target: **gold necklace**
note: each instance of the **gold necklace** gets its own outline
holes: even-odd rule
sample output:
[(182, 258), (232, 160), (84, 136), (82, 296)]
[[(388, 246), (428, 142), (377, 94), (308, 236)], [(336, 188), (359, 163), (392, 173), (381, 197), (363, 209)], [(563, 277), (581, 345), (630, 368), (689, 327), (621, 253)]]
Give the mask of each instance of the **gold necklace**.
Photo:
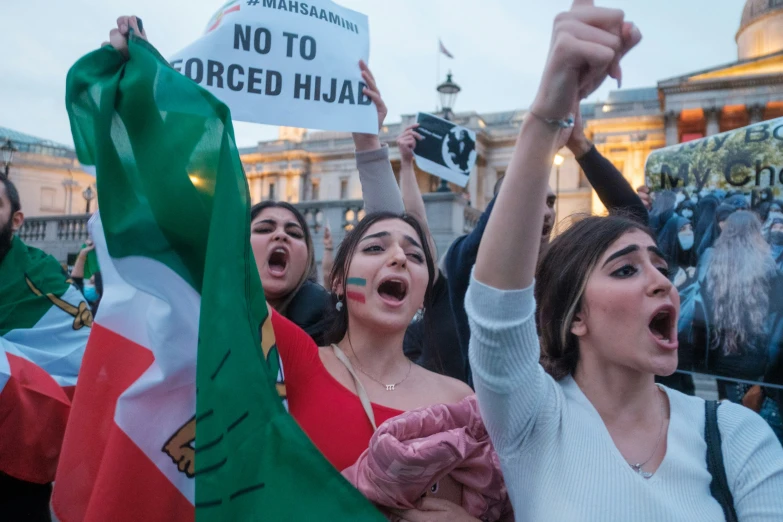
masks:
[(375, 382), (380, 385), (385, 387), (386, 391), (394, 391), (396, 387), (403, 383), (409, 377), (412, 366), (412, 362), (408, 359), (409, 364), (407, 373), (403, 379), (396, 383), (389, 384), (382, 382), (376, 378), (364, 369), (361, 364), (349, 340), (349, 345), (351, 348), (352, 353), (356, 361), (356, 365), (361, 372)]

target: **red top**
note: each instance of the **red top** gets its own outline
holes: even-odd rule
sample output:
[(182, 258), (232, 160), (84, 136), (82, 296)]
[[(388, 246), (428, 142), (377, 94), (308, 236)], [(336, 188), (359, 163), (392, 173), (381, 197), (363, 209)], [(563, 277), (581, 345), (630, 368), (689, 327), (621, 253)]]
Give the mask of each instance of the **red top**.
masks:
[[(276, 341), (282, 361), (289, 411), (315, 445), (334, 466), (340, 471), (354, 464), (363, 451), (368, 448), (373, 429), (357, 395), (344, 386), (331, 375), (321, 361), (318, 346), (307, 334), (292, 322), (273, 311), (272, 321)], [(377, 425), (405, 412), (372, 403)]]

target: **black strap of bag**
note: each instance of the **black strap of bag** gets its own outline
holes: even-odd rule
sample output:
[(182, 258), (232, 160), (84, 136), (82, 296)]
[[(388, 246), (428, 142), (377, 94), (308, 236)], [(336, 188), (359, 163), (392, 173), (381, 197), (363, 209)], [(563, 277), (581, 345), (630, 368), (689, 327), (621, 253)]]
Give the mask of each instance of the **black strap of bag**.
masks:
[(718, 501), (722, 508), (727, 522), (737, 522), (738, 520), (734, 505), (733, 497), (731, 493), (726, 475), (721, 447), (721, 437), (717, 419), (718, 401), (708, 400), (705, 404), (705, 439), (707, 446), (707, 455), (706, 455), (708, 470), (712, 476), (710, 491), (713, 497)]

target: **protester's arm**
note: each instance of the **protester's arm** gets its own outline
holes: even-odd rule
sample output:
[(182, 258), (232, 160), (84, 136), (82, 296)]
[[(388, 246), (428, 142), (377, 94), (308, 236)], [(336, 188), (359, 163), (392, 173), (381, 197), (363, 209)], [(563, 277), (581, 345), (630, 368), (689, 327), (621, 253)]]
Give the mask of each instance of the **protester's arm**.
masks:
[[(498, 195), (479, 248), (474, 273), (465, 303), (471, 327), (470, 358), (476, 391), (490, 436), (500, 455), (518, 455), (520, 446), (536, 426), (542, 412), (550, 412), (560, 405), (557, 385), (538, 363), (540, 350), (536, 333), (533, 287), (544, 217), (539, 209), (546, 196), (554, 153), (569, 139), (570, 129), (563, 129), (550, 121), (564, 120), (578, 109), (580, 100), (597, 88), (610, 72), (615, 78), (620, 78), (619, 58), (639, 41), (640, 35), (633, 25), (624, 23), (622, 10), (594, 8), (590, 0), (575, 0), (572, 10), (556, 17), (548, 60), (538, 92), (528, 117), (523, 122), (501, 191)], [(545, 416), (550, 422), (538, 428), (551, 427), (558, 417), (552, 414)]]
[(94, 250), (94, 245), (89, 239), (86, 248), (81, 249), (74, 263), (73, 268), (71, 272), (71, 277), (75, 279), (78, 278), (83, 279), (84, 275), (84, 269), (89, 252)]
[[(437, 258), (436, 246), (429, 229), (424, 202), (416, 178), (414, 168), (414, 156), (413, 151), (418, 140), (423, 137), (414, 130), (419, 124), (414, 124), (407, 127), (397, 139), (398, 148), (401, 156), (400, 177), (400, 185), (405, 212), (418, 220), (425, 232), (433, 257)], [(436, 271), (436, 279), (440, 271)]]
[[(377, 134), (354, 133), (353, 138), (356, 149), (356, 162), (361, 184), (365, 210), (367, 214), (385, 211), (402, 214), (404, 210), (402, 199), (389, 159), (389, 148), (381, 144)], [(366, 64), (362, 61), (360, 65), (363, 80), (367, 86), (362, 92), (372, 100), (377, 110), (379, 131), (382, 127), (387, 113), (387, 109), (381, 96), (374, 78)]]
[(648, 212), (640, 198), (617, 168), (597, 150), (595, 146), (585, 136), (579, 111), (577, 111), (574, 128), (566, 145), (571, 150), (602, 203), (611, 212), (624, 211), (646, 225), (648, 221)]

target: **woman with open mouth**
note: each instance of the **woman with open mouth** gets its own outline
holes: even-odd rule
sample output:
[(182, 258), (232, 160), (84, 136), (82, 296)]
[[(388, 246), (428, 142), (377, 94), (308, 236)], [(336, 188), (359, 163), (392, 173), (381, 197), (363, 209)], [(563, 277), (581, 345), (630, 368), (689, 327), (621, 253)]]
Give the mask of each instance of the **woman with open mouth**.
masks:
[(595, 520), (770, 521), (783, 519), (783, 449), (763, 419), (747, 408), (727, 402), (719, 406), (655, 384), (655, 376), (674, 373), (678, 360), (677, 322), (680, 305), (676, 289), (668, 277), (668, 266), (649, 228), (620, 216), (584, 218), (552, 241), (541, 263), (537, 263), (542, 217), (537, 208), (546, 191), (553, 155), (569, 137), (573, 121), (570, 115), (609, 76), (621, 79), (620, 59), (642, 39), (637, 27), (625, 21), (623, 11), (594, 7), (592, 0), (575, 0), (571, 10), (556, 17), (547, 63), (535, 101), (523, 123), (504, 182), (483, 237), (465, 305), (471, 326), (470, 360), (481, 412), (501, 462), (517, 520)]
[[(325, 319), (330, 303), (329, 292), (318, 284), (312, 235), (304, 216), (291, 204), (279, 201), (262, 201), (251, 208), (251, 244), (267, 300), (275, 310), (289, 319), (320, 343), (327, 326)], [(404, 210), (402, 199), (389, 160), (388, 147), (382, 146), (377, 135), (355, 133), (353, 137), (356, 149), (356, 160), (367, 214), (377, 212), (390, 212), (401, 214)], [(365, 83), (364, 94), (372, 99), (378, 114), (379, 130), (388, 112), (368, 65), (361, 62), (359, 66)]]
[[(419, 310), (427, 306), (431, 298), (435, 266), (425, 232), (417, 220), (409, 216), (390, 213), (377, 213), (366, 216), (344, 239), (335, 257), (331, 278), (332, 293), (327, 332), (321, 347), (291, 322), (277, 313), (273, 313), (272, 321), (283, 364), (289, 411), (327, 459), (340, 471), (350, 467), (368, 447), (375, 429), (385, 421), (407, 411), (438, 404), (454, 404), (472, 394), (472, 390), (461, 381), (426, 370), (409, 360), (403, 352), (403, 340), (409, 324)], [(455, 513), (465, 514), (461, 507), (454, 505)]]

